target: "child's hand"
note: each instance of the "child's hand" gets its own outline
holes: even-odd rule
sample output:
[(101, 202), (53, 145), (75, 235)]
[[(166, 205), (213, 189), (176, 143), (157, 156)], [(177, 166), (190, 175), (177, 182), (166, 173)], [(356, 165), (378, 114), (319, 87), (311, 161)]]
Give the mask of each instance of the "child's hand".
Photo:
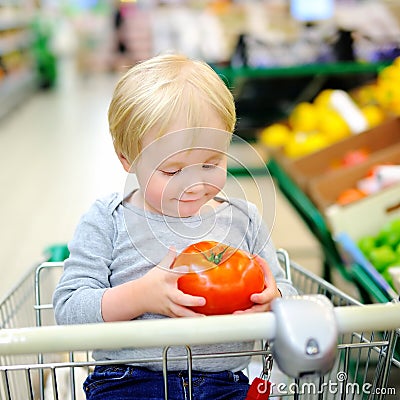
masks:
[(257, 255), (256, 259), (262, 267), (264, 272), (265, 280), (267, 287), (260, 293), (255, 293), (251, 295), (250, 300), (255, 304), (247, 310), (234, 312), (237, 313), (263, 312), (271, 310), (271, 304), (272, 300), (282, 296), (278, 289), (276, 283), (275, 279), (269, 267), (267, 262), (262, 258)]
[(203, 306), (206, 301), (203, 297), (199, 297), (186, 294), (179, 290), (177, 286), (177, 282), (181, 274), (172, 272), (170, 268), (176, 257), (176, 249), (170, 248), (166, 257), (162, 260), (158, 266), (153, 268), (142, 278), (146, 288), (145, 293), (145, 300), (146, 308), (145, 312), (150, 312), (165, 315), (171, 317), (190, 317), (203, 315), (190, 310), (188, 307), (193, 306)]

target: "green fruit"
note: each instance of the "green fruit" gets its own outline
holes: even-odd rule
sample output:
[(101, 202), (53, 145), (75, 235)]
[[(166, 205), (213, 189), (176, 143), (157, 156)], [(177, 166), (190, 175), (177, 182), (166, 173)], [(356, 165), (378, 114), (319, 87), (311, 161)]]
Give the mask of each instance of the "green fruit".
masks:
[(390, 230), (400, 232), (400, 219), (396, 219), (392, 221), (391, 221), (389, 225), (390, 226)]
[(399, 243), (400, 245), (400, 231), (390, 231), (386, 237), (386, 244), (390, 245), (394, 250)]
[(394, 249), (400, 242), (400, 231), (388, 231), (379, 235), (379, 243), (384, 244), (386, 244), (390, 246)]
[(364, 236), (366, 237), (362, 237), (358, 242), (358, 246), (365, 256), (368, 258), (370, 253), (376, 246), (376, 242), (374, 237), (372, 236)]
[(379, 232), (376, 238), (377, 245), (385, 245), (385, 244), (389, 245), (394, 249), (400, 242), (400, 220), (397, 219), (385, 224), (384, 226)]
[(396, 253), (397, 259), (393, 262), (391, 263), (390, 267), (400, 267), (400, 255), (399, 257)]
[[(376, 239), (377, 244), (381, 245), (385, 245), (386, 244), (390, 246), (394, 249), (400, 242), (400, 229), (398, 229), (398, 225), (397, 220), (387, 224), (380, 230), (378, 235)], [(394, 223), (396, 222), (397, 224)]]
[(369, 258), (371, 262), (379, 272), (383, 272), (387, 267), (397, 260), (397, 256), (393, 249), (388, 245), (382, 245), (371, 250), (369, 254)]

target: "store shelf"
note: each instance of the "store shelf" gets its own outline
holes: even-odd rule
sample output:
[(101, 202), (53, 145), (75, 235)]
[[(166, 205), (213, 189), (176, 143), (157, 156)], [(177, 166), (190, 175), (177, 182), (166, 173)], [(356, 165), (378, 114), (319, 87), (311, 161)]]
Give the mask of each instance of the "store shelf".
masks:
[(367, 73), (375, 73), (385, 66), (389, 65), (392, 61), (383, 61), (375, 63), (357, 62), (343, 62), (321, 63), (277, 67), (263, 68), (242, 67), (240, 68), (214, 66), (215, 70), (225, 78), (230, 87), (234, 87), (240, 79), (267, 78), (290, 77), (318, 76), (337, 75), (343, 75)]
[(36, 74), (31, 70), (27, 69), (27, 70), (16, 73), (3, 79), (0, 84), (0, 102), (2, 106), (0, 110), (0, 118), (4, 117), (16, 107), (28, 98), (37, 88), (37, 83)]
[(25, 29), (29, 26), (30, 22), (30, 18), (29, 18), (25, 16), (21, 16), (14, 18), (5, 18), (0, 16), (0, 31), (19, 29)]
[(386, 61), (372, 63), (368, 62), (347, 62), (318, 63), (310, 64), (262, 68), (246, 67), (223, 67), (216, 65), (212, 67), (221, 76), (227, 86), (231, 89), (235, 99), (238, 118), (237, 134), (248, 141), (255, 140), (258, 130), (277, 121), (287, 118), (295, 105), (302, 101), (311, 102), (323, 89), (340, 89), (346, 91), (351, 91), (375, 79), (378, 72), (390, 63)]
[(0, 37), (0, 57), (4, 55), (8, 54), (16, 50), (26, 49), (30, 47), (33, 41), (32, 34), (28, 31), (23, 30), (7, 37), (3, 38)]
[(0, 0), (0, 101), (2, 105), (0, 112), (0, 118), (5, 116), (15, 107), (26, 99), (33, 91), (37, 87), (36, 68), (33, 55), (33, 42), (34, 40), (31, 25), (33, 19), (35, 6), (33, 0)]

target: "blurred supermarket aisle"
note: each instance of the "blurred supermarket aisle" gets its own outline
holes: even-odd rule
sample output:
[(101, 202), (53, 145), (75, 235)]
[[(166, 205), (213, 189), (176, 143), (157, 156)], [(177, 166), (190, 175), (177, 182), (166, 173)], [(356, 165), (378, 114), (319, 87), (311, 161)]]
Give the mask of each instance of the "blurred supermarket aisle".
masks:
[[(0, 256), (1, 264), (0, 299), (11, 290), (28, 268), (42, 259), (44, 250), (47, 246), (68, 241), (80, 216), (90, 205), (95, 198), (116, 190), (123, 190), (125, 175), (113, 151), (107, 125), (107, 109), (117, 76), (112, 74), (98, 74), (84, 78), (77, 76), (72, 65), (65, 63), (62, 68), (58, 85), (53, 91), (37, 92), (12, 113), (0, 121), (0, 154), (1, 166), (0, 179), (2, 190), (0, 218), (2, 222)], [(295, 213), (278, 194), (275, 226), (272, 235), (276, 246), (287, 248), (293, 257), (303, 265), (317, 270), (320, 264), (317, 245)], [(252, 191), (246, 179), (241, 178), (238, 184), (252, 200)], [(234, 150), (240, 155), (241, 148)]]
[(0, 179), (3, 189), (1, 204), (1, 219), (3, 227), (0, 238), (2, 245), (0, 251), (2, 275), (0, 286), (1, 295), (8, 291), (25, 270), (40, 259), (43, 251), (48, 245), (66, 241), (71, 236), (79, 215), (88, 207), (94, 195), (98, 195), (111, 190), (118, 190), (123, 182), (124, 177), (114, 156), (106, 124), (106, 112), (114, 80), (107, 76), (98, 76), (92, 79), (75, 80), (70, 71), (64, 70), (63, 78), (54, 92), (39, 92), (24, 103), (11, 114), (0, 121), (0, 156), (2, 164)]

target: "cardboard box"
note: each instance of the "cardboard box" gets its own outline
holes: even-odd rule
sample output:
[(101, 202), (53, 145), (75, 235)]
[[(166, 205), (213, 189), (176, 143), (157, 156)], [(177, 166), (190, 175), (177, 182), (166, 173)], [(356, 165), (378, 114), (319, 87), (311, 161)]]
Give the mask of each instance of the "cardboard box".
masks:
[[(378, 152), (371, 154), (367, 160), (360, 164), (330, 172), (323, 176), (317, 177), (309, 182), (309, 195), (311, 199), (320, 211), (324, 213), (327, 208), (335, 204), (338, 197), (344, 190), (357, 187), (357, 182), (366, 177), (371, 168), (377, 165), (387, 163), (400, 165), (400, 140), (399, 143), (384, 149)], [(370, 196), (380, 195), (378, 194)]]
[(355, 241), (359, 240), (362, 236), (373, 235), (387, 223), (395, 218), (400, 218), (400, 184), (397, 184), (385, 189), (378, 193), (367, 197), (354, 203), (349, 204), (345, 206), (338, 206), (334, 205), (327, 208), (325, 212), (326, 221), (334, 237), (341, 232), (345, 232)]
[(283, 151), (276, 151), (273, 156), (284, 170), (305, 193), (309, 194), (310, 183), (315, 179), (330, 173), (335, 169), (338, 170), (338, 165), (340, 161), (348, 152), (361, 149), (366, 149), (372, 155), (396, 144), (400, 142), (400, 118), (391, 118), (375, 128), (370, 129), (360, 134), (349, 137), (321, 150), (304, 157), (298, 159), (292, 160), (284, 156)]
[(367, 197), (343, 206), (336, 205), (336, 200), (342, 191), (349, 188), (355, 188), (358, 180), (364, 178), (371, 167), (378, 164), (387, 163), (400, 164), (400, 142), (392, 146), (384, 149), (371, 155), (364, 163), (345, 169), (335, 171), (315, 179), (310, 183), (309, 194), (311, 199), (325, 217), (327, 224), (331, 230), (333, 235), (346, 231), (353, 240), (358, 240), (361, 236), (373, 234), (378, 230), (388, 221), (400, 216), (400, 184), (395, 184)]

